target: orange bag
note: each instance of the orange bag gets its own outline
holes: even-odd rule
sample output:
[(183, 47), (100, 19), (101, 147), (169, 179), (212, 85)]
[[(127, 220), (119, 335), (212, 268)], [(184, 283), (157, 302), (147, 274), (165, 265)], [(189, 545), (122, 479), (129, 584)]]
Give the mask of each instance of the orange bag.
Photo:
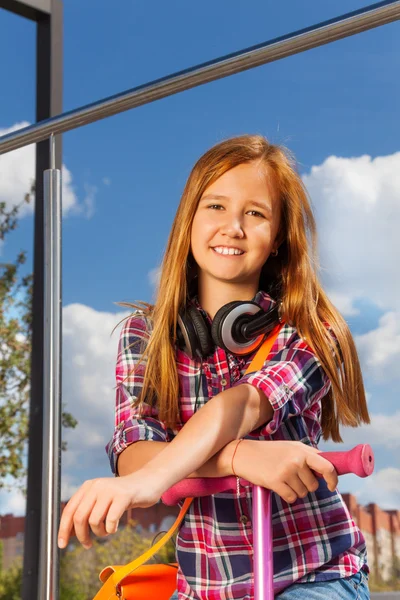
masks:
[(125, 566), (109, 566), (103, 569), (99, 575), (100, 579), (104, 584), (93, 600), (168, 600), (176, 588), (176, 579), (177, 563), (143, 565), (166, 544), (180, 525), (193, 499), (188, 497), (184, 503), (177, 518), (168, 532), (145, 553)]
[[(157, 564), (143, 565), (166, 544), (180, 525), (193, 499), (188, 497), (184, 502), (176, 520), (168, 532), (145, 553), (125, 566), (109, 566), (103, 569), (99, 576), (103, 585), (93, 600), (169, 600), (176, 587), (176, 579), (177, 563), (167, 564)], [(261, 346), (247, 369), (246, 374), (260, 369), (264, 363), (280, 331), (282, 324), (278, 324)]]

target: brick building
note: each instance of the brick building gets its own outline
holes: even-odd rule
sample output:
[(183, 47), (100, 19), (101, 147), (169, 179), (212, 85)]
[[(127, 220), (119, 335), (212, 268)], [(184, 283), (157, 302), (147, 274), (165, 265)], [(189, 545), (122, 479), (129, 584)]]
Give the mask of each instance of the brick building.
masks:
[[(384, 581), (388, 581), (393, 575), (393, 570), (400, 568), (400, 510), (383, 510), (375, 504), (364, 506), (358, 505), (355, 497), (350, 494), (342, 494), (344, 500), (352, 517), (362, 531), (366, 540), (370, 567), (372, 572)], [(138, 523), (138, 528), (152, 533), (169, 528), (177, 513), (176, 507), (168, 507), (161, 503), (147, 509), (129, 509), (121, 520), (122, 526), (132, 519)], [(7, 568), (19, 557), (23, 555), (23, 543), (24, 517), (16, 517), (11, 514), (0, 516), (0, 538), (3, 544), (3, 568)], [(400, 577), (399, 569), (396, 576)]]
[(16, 559), (23, 556), (24, 533), (24, 525), (25, 517), (16, 517), (11, 514), (0, 516), (0, 537), (3, 547), (3, 568), (5, 569), (9, 568)]
[(373, 574), (384, 581), (388, 581), (395, 573), (398, 578), (400, 574), (398, 562), (400, 558), (400, 510), (383, 510), (374, 503), (364, 506), (358, 505), (355, 497), (350, 494), (342, 494), (344, 500), (354, 520), (363, 533), (366, 540), (368, 555), (369, 565)]

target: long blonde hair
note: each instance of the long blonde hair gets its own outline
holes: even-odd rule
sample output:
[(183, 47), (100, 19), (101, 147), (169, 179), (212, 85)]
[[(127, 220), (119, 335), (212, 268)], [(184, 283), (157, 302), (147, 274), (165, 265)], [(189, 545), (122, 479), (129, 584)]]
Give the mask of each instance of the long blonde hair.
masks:
[(143, 398), (150, 399), (158, 406), (159, 418), (173, 429), (179, 420), (179, 384), (174, 350), (178, 315), (189, 299), (194, 261), (190, 251), (191, 227), (198, 203), (206, 188), (229, 170), (241, 164), (260, 159), (274, 175), (280, 195), (282, 215), (281, 232), (283, 241), (276, 257), (270, 256), (262, 270), (259, 287), (283, 303), (283, 319), (294, 326), (315, 352), (332, 385), (322, 404), (322, 431), (324, 440), (342, 441), (339, 431), (339, 424), (356, 427), (362, 422), (370, 423), (360, 366), (353, 338), (345, 321), (324, 292), (317, 276), (316, 228), (307, 193), (288, 149), (269, 143), (262, 135), (244, 135), (226, 140), (209, 149), (195, 164), (186, 183), (172, 227), (161, 267), (160, 282), (154, 307), (142, 303), (141, 307), (152, 321), (152, 331), (149, 342), (142, 356), (147, 358), (143, 389), (138, 404)]

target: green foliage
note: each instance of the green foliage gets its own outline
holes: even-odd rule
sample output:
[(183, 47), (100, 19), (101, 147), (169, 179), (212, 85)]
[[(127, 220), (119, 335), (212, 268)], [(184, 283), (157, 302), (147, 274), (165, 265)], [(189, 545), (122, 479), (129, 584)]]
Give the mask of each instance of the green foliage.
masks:
[[(17, 563), (5, 571), (0, 572), (0, 600), (20, 600), (22, 591), (22, 579), (23, 569), (21, 563)], [(79, 586), (75, 584), (71, 584), (64, 581), (59, 590), (59, 596), (60, 600), (87, 600), (87, 597), (80, 591)]]
[[(26, 252), (21, 251), (13, 263), (0, 263), (0, 433), (0, 489), (5, 486), (5, 478), (10, 477), (20, 485), (25, 473), (24, 458), (28, 433), (30, 378), (31, 339), (33, 274), (22, 276), (21, 272), (26, 261)], [(23, 203), (8, 209), (5, 203), (0, 202), (0, 244), (4, 241), (7, 235), (17, 228), (17, 215)], [(75, 427), (77, 422), (70, 414), (63, 412), (63, 427)], [(34, 186), (26, 196), (24, 202), (29, 202)]]
[(5, 571), (1, 571), (0, 576), (0, 600), (20, 600), (21, 596), (22, 578), (22, 564), (16, 564)]
[[(99, 574), (103, 568), (109, 565), (124, 565), (140, 555), (152, 546), (152, 537), (142, 537), (135, 529), (135, 523), (131, 522), (126, 526), (120, 528), (117, 533), (106, 538), (94, 538), (92, 548), (86, 550), (77, 543), (73, 548), (69, 547), (63, 554), (61, 561), (60, 576), (60, 583), (63, 589), (68, 585), (80, 590), (81, 597), (69, 596), (77, 600), (91, 600), (100, 588)], [(159, 554), (148, 563), (175, 562), (175, 555), (174, 546), (170, 543), (161, 549)]]
[(81, 591), (81, 587), (79, 584), (64, 582), (60, 585), (59, 592), (59, 600), (87, 600), (87, 596)]

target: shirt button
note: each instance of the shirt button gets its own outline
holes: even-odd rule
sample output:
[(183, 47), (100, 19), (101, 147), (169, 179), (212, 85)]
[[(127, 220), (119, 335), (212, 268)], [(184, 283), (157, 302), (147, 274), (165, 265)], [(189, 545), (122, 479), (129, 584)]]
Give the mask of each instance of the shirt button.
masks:
[(246, 524), (248, 523), (249, 519), (246, 515), (241, 515), (240, 519), (239, 519), (241, 523), (245, 525)]
[(222, 380), (221, 378), (221, 384), (222, 386), (226, 386), (227, 385), (227, 381), (224, 377)]

